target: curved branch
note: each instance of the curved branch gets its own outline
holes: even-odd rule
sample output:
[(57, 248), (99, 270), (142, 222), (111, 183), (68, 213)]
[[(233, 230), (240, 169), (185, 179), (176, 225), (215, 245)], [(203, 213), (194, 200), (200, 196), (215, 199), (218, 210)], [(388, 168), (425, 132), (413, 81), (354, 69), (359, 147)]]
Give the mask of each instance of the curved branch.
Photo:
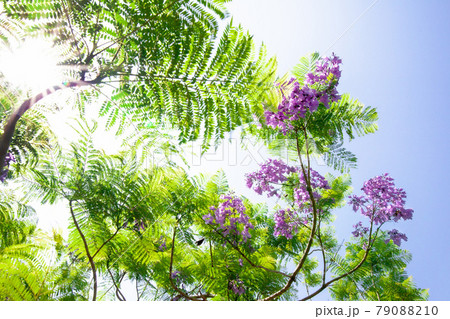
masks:
[[(309, 174), (307, 175), (301, 158), (299, 141), (297, 136), (297, 151), (299, 158), (303, 174), (306, 184), (306, 188), (310, 197), (311, 202), (313, 210), (313, 224), (311, 229), (311, 233), (306, 247), (300, 260), (296, 268), (290, 277), (290, 278), (284, 287), (277, 292), (263, 299), (264, 301), (268, 301), (273, 300), (285, 293), (291, 286), (295, 280), (298, 273), (299, 273), (305, 262), (313, 243), (318, 221), (318, 216), (317, 209), (314, 197), (312, 191), (310, 181)], [(309, 155), (307, 150), (308, 164), (308, 172), (310, 171), (309, 160)], [(303, 129), (306, 130), (306, 128)]]
[(91, 300), (95, 301), (97, 296), (97, 278), (96, 267), (93, 258), (90, 253), (87, 241), (76, 219), (73, 209), (72, 204), (72, 200), (69, 200), (70, 213), (76, 228), (83, 242), (86, 254), (88, 258), (93, 274), (94, 287), (93, 294), (93, 299)]
[(100, 252), (102, 248), (116, 236), (120, 229), (122, 229), (122, 227), (118, 227), (115, 233), (107, 240), (101, 245), (93, 255), (92, 258), (96, 258), (94, 257)]
[[(350, 275), (356, 271), (363, 265), (367, 258), (371, 248), (376, 238), (376, 234), (372, 241), (373, 222), (374, 216), (372, 215), (371, 223), (368, 241), (368, 245), (365, 251), (365, 253), (362, 259), (353, 269), (346, 273), (335, 278), (334, 278), (326, 283), (322, 284), (322, 285), (318, 290), (313, 293), (302, 299), (300, 299), (300, 301), (304, 301), (308, 300), (312, 298), (321, 292), (333, 283), (337, 281)], [(378, 234), (378, 231), (380, 227), (378, 227), (377, 232)]]
[(107, 268), (108, 273), (109, 273), (114, 285), (116, 289), (116, 295), (120, 302), (121, 301), (126, 301), (126, 300), (124, 296), (120, 290), (119, 287), (116, 282), (113, 275), (110, 270), (111, 269)]
[(3, 169), (5, 164), (5, 159), (13, 137), (15, 130), (16, 124), (26, 111), (27, 111), (35, 104), (47, 96), (59, 90), (67, 88), (78, 87), (86, 86), (99, 83), (101, 81), (101, 77), (92, 81), (74, 81), (66, 82), (61, 85), (51, 87), (31, 98), (23, 102), (10, 116), (7, 122), (4, 127), (3, 133), (0, 139), (0, 173)]

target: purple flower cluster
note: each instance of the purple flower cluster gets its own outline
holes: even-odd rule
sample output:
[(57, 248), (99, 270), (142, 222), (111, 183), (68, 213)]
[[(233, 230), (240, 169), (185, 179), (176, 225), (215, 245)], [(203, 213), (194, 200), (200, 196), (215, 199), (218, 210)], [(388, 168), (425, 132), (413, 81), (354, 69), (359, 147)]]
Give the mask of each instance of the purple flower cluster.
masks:
[(220, 229), (224, 230), (223, 235), (226, 236), (242, 236), (242, 242), (246, 242), (251, 236), (248, 229), (253, 229), (254, 227), (249, 220), (249, 216), (244, 213), (246, 209), (241, 199), (230, 194), (227, 195), (223, 195), (219, 198), (223, 201), (215, 209), (214, 205), (210, 207), (211, 213), (203, 216), (204, 221), (208, 224), (213, 225), (218, 225)]
[(157, 245), (159, 245), (157, 249), (160, 252), (164, 252), (167, 248), (166, 243), (166, 239), (161, 235), (157, 242)]
[(355, 229), (356, 230), (352, 232), (353, 236), (357, 238), (358, 237), (363, 237), (367, 232), (368, 234), (369, 228), (367, 227), (363, 227), (362, 222), (359, 222), (353, 226)]
[(180, 271), (176, 270), (170, 274), (170, 278), (173, 280), (175, 280), (175, 284), (181, 288), (183, 290), (185, 289), (184, 280), (182, 275)]
[[(259, 194), (266, 192), (268, 197), (273, 196), (280, 197), (279, 190), (272, 184), (281, 184), (287, 180), (287, 175), (297, 172), (299, 176), (298, 183), (294, 189), (294, 198), (295, 204), (298, 208), (298, 211), (289, 209), (277, 211), (274, 216), (275, 225), (274, 236), (282, 235), (290, 239), (297, 233), (300, 226), (307, 223), (312, 211), (309, 192), (307, 190), (307, 185), (305, 177), (300, 169), (286, 164), (282, 161), (269, 159), (266, 163), (262, 164), (260, 170), (247, 175), (247, 186)], [(311, 168), (310, 173), (310, 185), (313, 191), (313, 196), (315, 200), (319, 200), (321, 196), (318, 191), (320, 189), (329, 189), (330, 187), (324, 177)], [(306, 215), (301, 218), (300, 213)]]
[(268, 126), (270, 126), (274, 128), (279, 127), (282, 133), (286, 135), (288, 131), (293, 129), (291, 122), (304, 118), (307, 111), (313, 112), (317, 110), (319, 103), (318, 98), (317, 100), (318, 92), (314, 89), (312, 89), (305, 85), (305, 86), (301, 88), (299, 83), (295, 82), (292, 90), (288, 98), (284, 96), (282, 101), (278, 106), (278, 112), (265, 111), (266, 122)]
[(9, 166), (11, 162), (16, 162), (16, 160), (14, 156), (11, 152), (8, 152), (6, 155), (5, 160), (4, 169), (0, 174), (0, 181), (3, 182), (4, 182), (8, 174), (9, 168)]
[(289, 166), (280, 160), (275, 160), (269, 159), (266, 163), (262, 164), (260, 170), (246, 175), (246, 185), (251, 189), (254, 184), (253, 190), (257, 193), (261, 195), (263, 192), (267, 192), (267, 197), (275, 196), (280, 197), (278, 191), (272, 184), (284, 183), (287, 179), (286, 174), (292, 173), (296, 171), (296, 167)]
[(292, 122), (304, 118), (307, 112), (313, 113), (317, 110), (320, 103), (329, 108), (329, 101), (337, 102), (340, 97), (336, 88), (338, 84), (341, 73), (339, 66), (343, 61), (333, 54), (331, 58), (327, 57), (319, 60), (316, 65), (315, 71), (307, 74), (303, 86), (293, 78), (288, 82), (288, 86), (294, 82), (293, 88), (288, 97), (284, 96), (282, 101), (278, 106), (278, 112), (265, 111), (266, 122), (268, 126), (275, 128), (279, 128), (281, 132), (285, 135), (293, 128)]
[(245, 293), (245, 288), (242, 281), (238, 279), (237, 279), (229, 282), (229, 290), (230, 288), (233, 292), (234, 293), (238, 295), (241, 295)]
[(331, 57), (332, 58), (326, 57), (318, 61), (316, 68), (314, 73), (309, 73), (306, 75), (305, 84), (316, 87), (316, 88), (320, 93), (319, 101), (324, 104), (325, 107), (328, 107), (330, 99), (333, 102), (337, 102), (340, 98), (336, 88), (338, 84), (341, 74), (340, 65), (343, 61), (333, 53)]
[(293, 235), (297, 233), (300, 226), (307, 223), (307, 220), (305, 219), (302, 220), (297, 212), (292, 210), (288, 208), (285, 210), (281, 210), (277, 211), (274, 215), (275, 227), (274, 232), (274, 236), (283, 236), (288, 239), (292, 239)]
[[(277, 211), (274, 215), (275, 227), (274, 235), (277, 236), (282, 235), (289, 239), (290, 239), (297, 233), (300, 226), (308, 223), (308, 219), (311, 218), (312, 213), (312, 209), (310, 201), (310, 196), (307, 190), (306, 182), (303, 173), (299, 172), (299, 187), (294, 189), (294, 199), (295, 203), (298, 208), (298, 211), (294, 211), (290, 209), (282, 210)], [(313, 196), (316, 201), (322, 197), (317, 190), (320, 189), (329, 189), (330, 187), (324, 177), (311, 168), (311, 177), (310, 184), (313, 191)], [(302, 218), (300, 213), (304, 215)]]
[(388, 174), (384, 174), (373, 178), (365, 182), (362, 189), (366, 196), (351, 196), (349, 203), (353, 205), (353, 209), (356, 213), (359, 209), (362, 214), (371, 218), (373, 214), (375, 224), (380, 224), (392, 220), (396, 222), (401, 219), (407, 220), (412, 219), (413, 211), (412, 209), (406, 209), (404, 206), (406, 197), (406, 193), (403, 189), (395, 187), (393, 179)]
[(173, 279), (175, 279), (179, 277), (181, 272), (179, 271), (175, 271), (171, 273), (170, 277)]
[(398, 230), (396, 229), (392, 229), (392, 230), (388, 232), (390, 238), (385, 241), (387, 244), (392, 239), (395, 245), (400, 246), (401, 244), (401, 240), (407, 241), (408, 239), (406, 235), (402, 233), (398, 232)]
[[(405, 205), (406, 193), (403, 189), (395, 187), (394, 180), (387, 173), (373, 178), (365, 182), (362, 190), (365, 195), (359, 196), (354, 195), (350, 197), (349, 205), (350, 203), (356, 213), (359, 209), (362, 214), (372, 219), (376, 225), (391, 221), (397, 222), (401, 219), (405, 220), (412, 219), (413, 211), (412, 209), (407, 209), (403, 206)], [(405, 235), (393, 230), (391, 236), (395, 243), (399, 245), (400, 239), (407, 240)]]
[[(301, 187), (294, 189), (294, 196), (295, 202), (299, 207), (300, 209), (304, 208), (306, 203), (310, 201), (310, 196), (307, 190), (305, 177), (301, 171), (299, 174), (299, 182), (300, 186)], [(310, 184), (313, 191), (313, 196), (316, 201), (320, 199), (321, 195), (317, 191), (317, 189), (331, 189), (328, 183), (322, 175), (316, 171), (310, 168)]]
[(144, 231), (146, 227), (145, 224), (145, 220), (143, 219), (135, 219), (134, 222), (134, 229), (136, 229), (138, 231)]

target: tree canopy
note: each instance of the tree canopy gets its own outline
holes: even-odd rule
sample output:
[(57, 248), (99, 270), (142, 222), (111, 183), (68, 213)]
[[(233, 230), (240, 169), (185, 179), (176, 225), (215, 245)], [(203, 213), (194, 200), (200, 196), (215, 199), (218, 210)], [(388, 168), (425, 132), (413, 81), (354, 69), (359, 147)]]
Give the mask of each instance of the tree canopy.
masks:
[[(407, 236), (394, 229), (385, 231), (386, 224), (411, 219), (414, 211), (405, 207), (406, 194), (387, 174), (369, 179), (363, 186), (364, 195), (350, 197), (354, 210), (365, 216), (365, 224), (359, 223), (344, 248), (335, 235), (333, 225), (336, 211), (347, 204), (352, 191), (349, 172), (356, 167), (357, 156), (344, 148), (345, 141), (376, 132), (378, 115), (375, 108), (363, 104), (348, 94), (338, 94), (341, 60), (336, 56), (322, 57), (317, 53), (302, 58), (289, 75), (276, 77), (276, 59), (267, 57), (264, 47), (257, 48), (250, 34), (231, 22), (227, 23), (226, 0), (165, 0), (143, 1), (99, 0), (14, 0), (0, 4), (0, 50), (11, 50), (32, 38), (51, 40), (56, 53), (63, 80), (37, 93), (29, 88), (15, 86), (0, 69), (0, 112), (3, 128), (0, 144), (1, 179), (0, 192), (0, 300), (127, 300), (124, 283), (133, 283), (137, 300), (308, 300), (328, 289), (335, 300), (425, 300), (428, 292), (415, 286), (404, 270), (411, 255), (398, 247)], [(244, 137), (253, 136), (264, 142), (277, 158), (261, 163), (260, 170), (246, 175), (246, 185), (257, 193), (280, 199), (273, 209), (266, 204), (256, 204), (234, 192), (223, 171), (210, 175), (192, 176), (186, 167), (170, 159), (174, 157), (183, 162), (182, 144), (202, 138), (203, 150), (222, 141), (225, 133), (241, 127)], [(78, 117), (66, 126), (73, 132), (71, 144), (62, 144), (46, 120), (46, 114), (57, 111), (63, 98), (50, 99), (63, 91), (69, 91)], [(70, 219), (68, 238), (56, 230), (49, 234), (38, 229), (33, 203), (63, 206)], [(110, 155), (95, 146), (94, 136), (99, 124), (87, 118), (94, 105), (100, 105), (94, 117), (105, 120), (108, 131), (122, 137), (123, 143), (116, 154)], [(322, 175), (310, 165), (313, 156), (322, 156), (329, 167), (342, 176)], [(147, 160), (157, 152), (163, 155), (163, 161), (154, 162)], [(286, 153), (292, 166), (280, 159)]]

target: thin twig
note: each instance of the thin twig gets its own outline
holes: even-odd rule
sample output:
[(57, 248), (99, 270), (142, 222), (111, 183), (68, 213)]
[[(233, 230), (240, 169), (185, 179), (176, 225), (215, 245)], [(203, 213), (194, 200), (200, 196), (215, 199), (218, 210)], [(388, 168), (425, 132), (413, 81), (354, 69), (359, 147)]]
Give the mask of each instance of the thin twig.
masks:
[(97, 292), (97, 278), (96, 267), (93, 258), (90, 253), (87, 241), (76, 219), (73, 209), (72, 204), (72, 200), (69, 200), (69, 204), (70, 210), (71, 215), (76, 228), (83, 242), (86, 254), (88, 258), (93, 274), (94, 287), (93, 294), (93, 299), (91, 300), (95, 301), (96, 300)]
[(363, 257), (361, 260), (353, 269), (346, 273), (337, 277), (336, 277), (324, 284), (317, 290), (313, 293), (307, 296), (300, 300), (303, 301), (308, 300), (315, 296), (321, 292), (329, 286), (335, 282), (350, 275), (359, 269), (364, 263), (368, 256), (369, 252), (376, 237), (372, 240), (373, 222), (374, 216), (372, 213), (371, 223), (368, 241), (368, 244)]
[(120, 302), (121, 301), (126, 301), (125, 297), (124, 296), (121, 292), (118, 285), (117, 284), (112, 273), (111, 272), (109, 268), (107, 268), (108, 273), (109, 273), (114, 285), (116, 289), (116, 295)]
[(189, 300), (196, 301), (198, 300), (196, 299), (195, 299), (186, 294), (185, 292), (178, 288), (174, 282), (172, 277), (173, 269), (173, 258), (175, 246), (175, 242), (177, 227), (177, 225), (175, 225), (174, 228), (172, 241), (171, 254), (170, 258), (169, 275), (169, 279), (171, 284), (173, 288), (174, 289), (185, 298)]
[(322, 254), (323, 262), (323, 270), (322, 279), (322, 283), (323, 285), (326, 281), (326, 274), (327, 270), (326, 261), (325, 251), (321, 237), (320, 228), (321, 221), (319, 218), (319, 221), (317, 235)]
[(96, 258), (95, 257), (105, 245), (109, 242), (116, 236), (120, 229), (122, 229), (122, 227), (118, 227), (114, 234), (99, 247), (92, 257), (92, 258)]
[(138, 284), (138, 280), (136, 278), (135, 282), (136, 292), (137, 297), (137, 301), (140, 301), (140, 296)]
[(78, 45), (78, 41), (75, 36), (74, 32), (70, 19), (69, 14), (68, 14), (66, 6), (63, 4), (62, 4), (64, 12), (66, 16), (70, 31), (77, 50), (78, 52), (78, 56), (81, 57), (81, 51)]

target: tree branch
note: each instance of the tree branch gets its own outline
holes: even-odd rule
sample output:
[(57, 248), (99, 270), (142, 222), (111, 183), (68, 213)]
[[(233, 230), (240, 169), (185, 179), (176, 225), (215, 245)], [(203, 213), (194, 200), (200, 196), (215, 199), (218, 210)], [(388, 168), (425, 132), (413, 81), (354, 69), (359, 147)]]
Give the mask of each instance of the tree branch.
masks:
[(101, 245), (93, 255), (92, 258), (96, 258), (95, 257), (105, 245), (109, 242), (116, 236), (120, 229), (122, 229), (122, 227), (118, 227), (115, 233), (107, 240)]
[(93, 258), (90, 253), (87, 241), (80, 227), (79, 226), (74, 213), (72, 205), (72, 200), (69, 200), (69, 204), (70, 210), (71, 215), (76, 228), (83, 242), (86, 254), (88, 258), (93, 274), (94, 287), (93, 296), (92, 300), (95, 301), (97, 296), (97, 278), (96, 267)]
[(365, 253), (362, 259), (353, 269), (348, 272), (329, 281), (321, 286), (318, 290), (304, 298), (300, 300), (302, 301), (309, 300), (321, 292), (325, 289), (330, 285), (335, 282), (350, 275), (359, 269), (364, 263), (368, 256), (369, 252), (376, 237), (372, 240), (373, 222), (374, 216), (373, 214), (371, 220), (370, 233), (369, 231), (368, 245), (365, 251)]
[(214, 268), (213, 256), (212, 249), (211, 239), (209, 239), (209, 245), (210, 255), (211, 263), (211, 267)]
[[(313, 224), (311, 229), (311, 233), (306, 247), (303, 253), (302, 257), (293, 273), (288, 281), (284, 287), (277, 292), (263, 299), (264, 301), (268, 301), (273, 300), (285, 293), (291, 286), (295, 280), (298, 273), (299, 273), (305, 262), (313, 243), (317, 225), (318, 215), (315, 201), (313, 195), (310, 182), (309, 174), (307, 175), (301, 158), (299, 140), (297, 135), (297, 151), (299, 158), (303, 174), (306, 184), (306, 188), (308, 192), (312, 206), (313, 210)], [(309, 166), (309, 155), (307, 150), (308, 164)], [(308, 166), (308, 172), (310, 171), (310, 167)]]
[(23, 102), (20, 107), (15, 110), (10, 116), (6, 124), (5, 124), (3, 133), (0, 139), (0, 172), (3, 171), (5, 164), (5, 159), (11, 143), (15, 130), (16, 124), (26, 111), (27, 111), (35, 104), (47, 96), (59, 90), (67, 88), (87, 86), (99, 83), (102, 80), (99, 78), (92, 81), (74, 81), (66, 82), (61, 85), (55, 86), (49, 88), (33, 97)]
[(115, 280), (113, 275), (108, 267), (107, 266), (107, 270), (110, 275), (111, 278), (116, 289), (116, 295), (120, 302), (121, 301), (126, 301), (126, 299), (122, 293), (121, 292), (118, 285), (117, 284)]
[[(136, 278), (135, 282), (135, 286), (137, 298), (137, 301), (140, 301), (140, 295), (138, 281)], [(144, 289), (145, 291), (145, 288)]]
[(323, 261), (323, 268), (322, 283), (323, 285), (326, 281), (326, 275), (327, 269), (326, 260), (325, 251), (322, 240), (321, 236), (320, 229), (321, 220), (319, 219), (318, 227), (317, 236), (321, 249)]
[(177, 228), (177, 225), (175, 225), (174, 228), (172, 242), (171, 253), (170, 258), (169, 275), (169, 279), (172, 287), (181, 295), (185, 298), (189, 300), (196, 301), (198, 301), (198, 299), (193, 298), (188, 295), (183, 291), (177, 287), (173, 280), (172, 276), (173, 264), (173, 259), (175, 244), (175, 240)]

